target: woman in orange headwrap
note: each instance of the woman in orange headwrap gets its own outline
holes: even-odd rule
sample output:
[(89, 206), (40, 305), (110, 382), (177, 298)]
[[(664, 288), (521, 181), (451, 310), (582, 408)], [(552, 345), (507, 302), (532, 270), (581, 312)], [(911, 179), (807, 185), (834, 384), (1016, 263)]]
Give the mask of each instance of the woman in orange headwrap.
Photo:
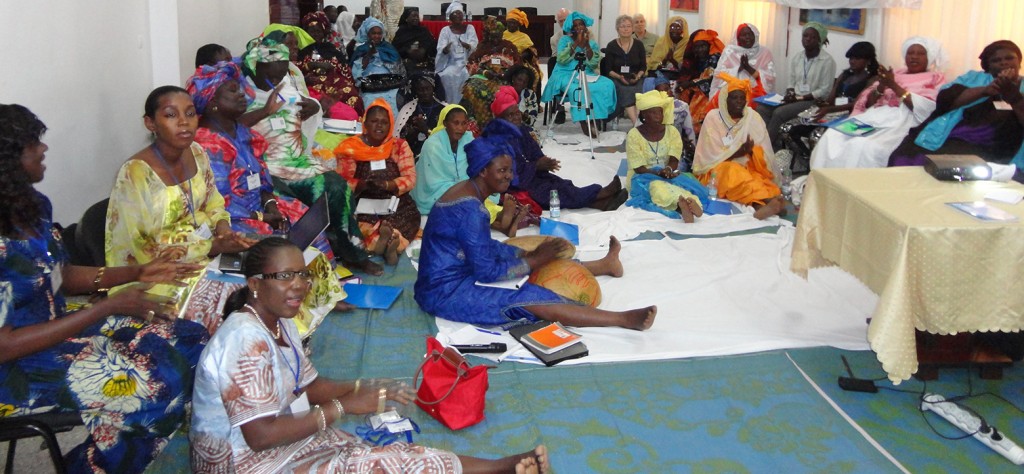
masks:
[(701, 29), (694, 32), (691, 36), (684, 53), (676, 93), (678, 98), (688, 104), (693, 122), (694, 133), (699, 134), (705, 117), (709, 109), (710, 87), (718, 62), (724, 48), (724, 44), (718, 37), (717, 31), (706, 29)]
[(782, 213), (786, 207), (779, 188), (773, 183), (773, 176), (765, 157), (774, 154), (763, 119), (754, 110), (747, 106), (751, 93), (750, 82), (721, 72), (718, 77), (724, 82), (723, 93), (718, 94), (718, 108), (709, 113), (704, 123), (704, 128), (698, 139), (693, 170), (703, 185), (708, 185), (713, 180), (717, 186), (717, 197), (755, 207), (754, 217), (762, 219)]
[(397, 263), (398, 255), (419, 232), (420, 215), (415, 203), (409, 193), (416, 184), (416, 175), (414, 157), (410, 148), (405, 140), (393, 136), (394, 113), (384, 98), (377, 98), (368, 106), (363, 118), (363, 134), (350, 137), (339, 144), (334, 151), (338, 161), (337, 172), (347, 180), (356, 199), (388, 199), (398, 197), (398, 208), (391, 214), (357, 214), (357, 219), (368, 250), (384, 255), (387, 263), (393, 265)]

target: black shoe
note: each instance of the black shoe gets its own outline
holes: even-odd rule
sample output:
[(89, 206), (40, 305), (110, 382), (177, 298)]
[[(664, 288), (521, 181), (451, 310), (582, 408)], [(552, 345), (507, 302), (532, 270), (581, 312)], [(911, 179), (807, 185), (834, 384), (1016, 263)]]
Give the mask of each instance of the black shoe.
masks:
[(558, 125), (565, 123), (566, 118), (564, 109), (559, 109), (555, 115), (554, 122), (557, 126)]

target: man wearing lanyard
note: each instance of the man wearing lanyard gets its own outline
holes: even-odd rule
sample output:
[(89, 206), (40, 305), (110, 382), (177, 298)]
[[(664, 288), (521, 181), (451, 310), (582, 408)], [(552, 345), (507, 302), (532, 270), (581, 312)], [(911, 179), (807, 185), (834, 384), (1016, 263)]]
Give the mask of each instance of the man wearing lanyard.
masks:
[(827, 29), (819, 22), (809, 22), (804, 25), (802, 36), (803, 50), (797, 53), (789, 62), (789, 80), (794, 86), (787, 89), (781, 105), (775, 107), (759, 103), (756, 109), (764, 120), (773, 148), (777, 150), (782, 148), (780, 129), (782, 125), (813, 105), (817, 101), (828, 99), (836, 74), (836, 64), (833, 58), (821, 47), (828, 44)]

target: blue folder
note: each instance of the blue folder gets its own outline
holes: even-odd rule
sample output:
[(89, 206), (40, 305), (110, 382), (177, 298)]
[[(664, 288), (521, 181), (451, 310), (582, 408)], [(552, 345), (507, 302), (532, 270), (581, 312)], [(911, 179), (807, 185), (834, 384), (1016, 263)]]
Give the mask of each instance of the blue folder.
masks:
[(398, 297), (402, 291), (402, 287), (397, 287), (378, 285), (371, 285), (352, 283), (348, 283), (343, 286), (344, 291), (348, 294), (344, 301), (359, 308), (368, 309), (388, 309)]
[(705, 214), (714, 215), (728, 215), (733, 214), (733, 207), (731, 202), (725, 200), (711, 199), (705, 207), (704, 212)]
[(540, 229), (540, 234), (564, 238), (569, 241), (574, 245), (579, 246), (579, 227), (576, 225), (547, 218), (541, 218)]

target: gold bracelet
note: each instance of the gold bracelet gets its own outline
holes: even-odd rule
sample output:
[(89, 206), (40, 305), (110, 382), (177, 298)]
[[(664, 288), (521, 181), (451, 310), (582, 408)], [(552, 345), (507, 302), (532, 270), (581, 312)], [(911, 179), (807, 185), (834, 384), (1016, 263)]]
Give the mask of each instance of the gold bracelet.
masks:
[(93, 283), (94, 288), (96, 293), (105, 293), (109, 291), (109, 288), (105, 288), (101, 287), (101, 281), (106, 271), (107, 267), (104, 266), (99, 268), (94, 278)]
[(261, 221), (265, 220), (264, 219), (264, 214), (260, 211), (254, 211), (254, 212), (256, 215), (256, 220)]
[(345, 411), (343, 406), (339, 400), (335, 398), (336, 399), (332, 399), (332, 402), (338, 411), (338, 420), (345, 415)]
[(903, 101), (905, 101), (911, 94), (911, 92), (909, 91), (905, 91), (905, 93), (900, 96), (900, 100)]
[(361, 381), (361, 379), (357, 379), (355, 382), (353, 393), (354, 394), (358, 392), (360, 387)]
[(319, 405), (314, 405), (313, 410), (318, 415), (317, 419), (318, 431), (325, 431), (327, 427), (326, 417), (322, 409)]
[(378, 396), (377, 413), (384, 413), (385, 409), (387, 397), (387, 388), (380, 388), (378, 392)]

